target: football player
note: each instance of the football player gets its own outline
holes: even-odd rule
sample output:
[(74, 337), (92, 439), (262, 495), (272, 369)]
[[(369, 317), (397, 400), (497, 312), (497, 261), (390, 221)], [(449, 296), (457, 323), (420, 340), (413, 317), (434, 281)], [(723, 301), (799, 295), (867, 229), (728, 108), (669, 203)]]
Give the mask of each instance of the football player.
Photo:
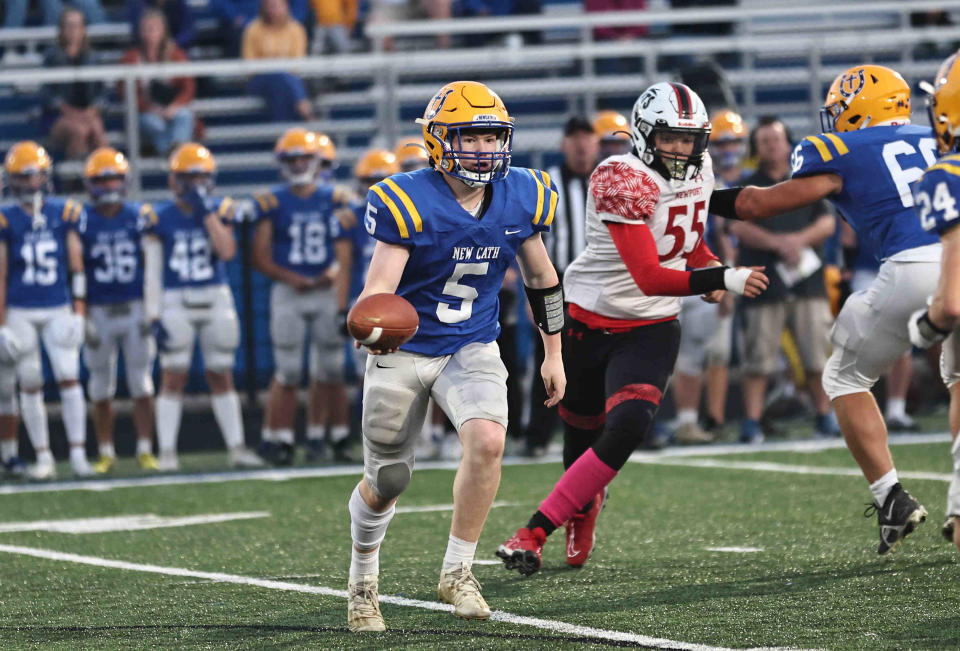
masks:
[(422, 138), (415, 136), (401, 139), (396, 145), (394, 151), (394, 155), (397, 163), (400, 167), (400, 171), (405, 172), (409, 172), (429, 166), (429, 157), (424, 147)]
[(398, 351), (372, 350), (367, 362), (363, 401), (364, 476), (349, 499), (353, 547), (349, 576), (348, 624), (352, 631), (377, 631), (385, 628), (378, 601), (379, 547), (394, 512), (396, 499), (408, 486), (414, 461), (414, 447), (423, 427), (429, 398), (433, 397), (458, 429), (464, 450), (454, 485), (454, 511), (437, 594), (462, 618), (488, 620), (491, 612), (471, 571), (477, 541), (498, 487), (507, 420), (506, 373), (495, 342), (499, 331), (497, 295), (510, 262), (517, 257), (548, 355), (541, 370), (551, 404), (563, 397), (565, 382), (558, 335), (562, 325), (562, 291), (539, 234), (550, 227), (558, 198), (552, 181), (540, 171), (510, 167), (513, 123), (501, 99), (482, 83), (461, 81), (445, 85), (429, 102), (420, 123), (431, 167), (394, 175), (371, 187), (363, 226), (377, 241), (362, 297), (383, 292), (397, 293), (416, 307), (420, 323), (418, 333)]
[(95, 150), (88, 158), (84, 167), (84, 182), (91, 201), (84, 206), (88, 221), (82, 237), (88, 291), (84, 359), (89, 371), (87, 391), (93, 406), (93, 419), (99, 446), (99, 458), (93, 469), (99, 473), (109, 473), (116, 465), (114, 441), (115, 417), (112, 402), (116, 392), (118, 350), (122, 349), (129, 393), (133, 401), (133, 420), (137, 438), (136, 455), (141, 469), (158, 470), (157, 461), (153, 454), (154, 389), (152, 376), (155, 356), (155, 343), (144, 315), (143, 304), (143, 274), (140, 231), (142, 225), (156, 221), (152, 206), (125, 200), (129, 177), (129, 164), (123, 155), (114, 149), (106, 147)]
[[(309, 372), (311, 385), (307, 430), (307, 459), (316, 461), (325, 457), (325, 428), (329, 421), (333, 448), (339, 451), (349, 435), (344, 379), (344, 340), (337, 314), (345, 309), (349, 282), (351, 243), (338, 218), (338, 211), (347, 213), (343, 218), (353, 223), (354, 217), (348, 203), (352, 194), (344, 188), (316, 182), (323, 148), (320, 134), (296, 127), (283, 134), (276, 144), (275, 153), (286, 184), (256, 197), (257, 223), (251, 256), (255, 267), (273, 281), (270, 300), (270, 330), (273, 347), (275, 370), (268, 401), (261, 454), (275, 463), (287, 464), (292, 461), (297, 392), (301, 382), (305, 340), (309, 332), (310, 350)], [(327, 149), (325, 160), (335, 160), (332, 144), (323, 135)]]
[(911, 342), (916, 346), (927, 348), (944, 339), (941, 357), (941, 375), (950, 393), (949, 425), (953, 440), (952, 448), (953, 472), (947, 495), (946, 520), (942, 528), (943, 535), (960, 549), (960, 459), (960, 339), (956, 331), (960, 323), (960, 230), (956, 226), (960, 211), (960, 90), (960, 53), (953, 53), (941, 66), (929, 91), (928, 108), (940, 159), (926, 171), (914, 187), (914, 195), (921, 226), (928, 231), (938, 234), (943, 246), (939, 280), (929, 308), (920, 308), (912, 315), (908, 324)]
[(7, 359), (15, 364), (20, 390), (20, 405), (23, 420), (37, 456), (31, 475), (39, 480), (55, 477), (54, 459), (50, 450), (47, 414), (43, 399), (43, 381), (40, 345), (45, 349), (60, 389), (63, 422), (70, 447), (71, 468), (76, 476), (90, 476), (93, 472), (86, 458), (86, 404), (79, 381), (79, 350), (83, 340), (86, 291), (80, 236), (85, 227), (86, 216), (81, 205), (71, 200), (61, 200), (48, 196), (53, 163), (46, 151), (35, 142), (23, 141), (14, 145), (7, 154), (4, 167), (6, 182), (17, 202), (0, 210), (0, 270), (5, 277), (5, 300), (0, 301), (0, 329)]
[[(728, 384), (728, 366), (732, 348), (733, 295), (729, 293), (722, 302), (715, 305), (707, 303), (694, 296), (682, 298), (680, 320), (682, 333), (676, 371), (672, 384), (672, 388), (677, 411), (675, 438), (679, 443), (700, 443), (712, 441), (720, 435), (723, 427)], [(708, 149), (713, 163), (718, 187), (729, 187), (738, 183), (742, 177), (742, 163), (746, 150), (747, 130), (740, 115), (729, 109), (712, 115)], [(722, 260), (731, 262), (735, 257), (735, 251), (724, 222), (708, 215), (704, 237)], [(704, 378), (707, 391), (707, 427), (702, 429), (698, 422), (698, 410)]]
[(915, 215), (911, 186), (936, 159), (937, 144), (930, 127), (910, 125), (910, 87), (897, 72), (879, 65), (854, 66), (838, 76), (829, 88), (821, 114), (822, 134), (804, 138), (792, 153), (793, 178), (769, 187), (732, 188), (715, 192), (710, 209), (717, 214), (751, 220), (767, 218), (825, 198), (832, 201), (843, 218), (854, 228), (859, 239), (869, 241), (883, 260), (877, 279), (865, 290), (849, 296), (831, 330), (832, 353), (823, 371), (823, 388), (831, 400), (848, 447), (868, 482), (878, 520), (881, 555), (891, 552), (926, 518), (926, 509), (901, 486), (887, 441), (887, 429), (871, 390), (877, 380), (909, 347), (907, 320), (936, 288), (941, 248), (935, 233), (924, 231)]
[[(28, 465), (19, 457), (17, 404), (16, 397), (16, 371), (15, 358), (19, 348), (9, 335), (9, 331), (0, 320), (0, 462), (7, 477), (16, 478), (27, 476)], [(5, 305), (6, 281), (6, 246), (0, 241), (0, 295), (0, 305)], [(0, 175), (0, 196), (3, 190), (3, 175)]]
[(564, 366), (571, 382), (558, 410), (564, 422), (564, 474), (528, 522), (496, 550), (507, 567), (528, 575), (540, 570), (542, 548), (551, 532), (566, 524), (567, 564), (576, 567), (584, 565), (593, 548), (595, 525), (608, 486), (633, 451), (650, 435), (661, 396), (676, 362), (681, 332), (677, 319), (682, 295), (704, 295), (709, 302), (719, 302), (727, 289), (754, 298), (767, 287), (768, 278), (755, 268), (732, 268), (721, 265), (703, 239), (703, 225), (714, 180), (707, 144), (711, 126), (700, 96), (683, 84), (662, 82), (649, 87), (638, 97), (632, 112), (632, 152), (606, 159), (592, 174), (586, 201), (587, 247), (564, 272), (564, 286), (569, 304), (563, 342)]
[(162, 371), (162, 387), (156, 402), (156, 425), (160, 470), (169, 471), (178, 469), (177, 442), (182, 412), (183, 391), (187, 382), (195, 340), (199, 338), (214, 415), (227, 446), (229, 466), (262, 467), (262, 459), (246, 448), (240, 402), (233, 383), (232, 372), (239, 340), (239, 324), (226, 274), (226, 263), (236, 255), (236, 244), (233, 233), (234, 209), (231, 199), (213, 196), (216, 162), (207, 148), (195, 143), (185, 143), (172, 152), (169, 161), (169, 183), (174, 199), (157, 206), (156, 212), (147, 215), (142, 244), (144, 255), (144, 311), (157, 339)]
[(600, 111), (593, 120), (593, 129), (600, 142), (599, 160), (602, 161), (611, 156), (623, 155), (630, 151), (631, 145), (630, 126), (625, 116), (615, 111)]

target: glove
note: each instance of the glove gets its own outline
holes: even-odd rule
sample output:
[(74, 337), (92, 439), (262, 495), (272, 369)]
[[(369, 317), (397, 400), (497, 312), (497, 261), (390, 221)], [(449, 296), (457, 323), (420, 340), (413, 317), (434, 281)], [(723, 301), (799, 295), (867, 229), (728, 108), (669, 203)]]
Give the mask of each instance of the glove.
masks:
[(943, 341), (950, 333), (950, 331), (941, 330), (932, 323), (929, 317), (929, 313), (927, 309), (922, 309), (914, 312), (910, 317), (908, 321), (908, 331), (911, 344), (922, 349), (927, 349), (939, 342)]
[(341, 335), (345, 337), (350, 337), (347, 321), (348, 310), (339, 310), (337, 315), (337, 319), (339, 324), (339, 330)]
[(0, 363), (8, 364), (13, 364), (17, 362), (22, 350), (21, 342), (17, 338), (12, 329), (8, 325), (0, 326)]
[(85, 345), (91, 348), (98, 348), (102, 342), (99, 334), (95, 325), (91, 319), (85, 319)]
[(207, 215), (215, 211), (214, 199), (209, 195), (206, 188), (202, 186), (193, 186), (185, 196), (186, 202), (193, 208), (193, 216), (202, 219)]
[(160, 320), (151, 321), (151, 331), (152, 335), (156, 341), (158, 350), (166, 353), (169, 334)]

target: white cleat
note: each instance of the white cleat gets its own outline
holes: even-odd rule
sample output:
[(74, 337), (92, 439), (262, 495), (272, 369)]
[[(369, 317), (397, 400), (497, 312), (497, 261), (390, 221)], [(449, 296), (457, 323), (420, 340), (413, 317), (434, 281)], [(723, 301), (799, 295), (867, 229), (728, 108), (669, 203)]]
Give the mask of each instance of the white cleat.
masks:
[(348, 609), (347, 613), (349, 630), (353, 632), (380, 632), (385, 631), (385, 623), (380, 610), (378, 592), (378, 575), (364, 575), (357, 582), (352, 579), (348, 582)]
[(489, 619), (492, 612), (480, 592), (481, 586), (472, 573), (467, 563), (462, 563), (458, 566), (441, 572), (441, 576), (438, 588), (438, 596), (445, 602), (455, 606), (455, 613), (458, 617), (466, 619), (485, 620)]
[(179, 468), (178, 458), (175, 452), (161, 452), (157, 460), (157, 466), (159, 471), (164, 472), (168, 472), (177, 471)]
[(56, 478), (56, 471), (54, 462), (51, 458), (47, 460), (39, 460), (28, 469), (28, 478), (36, 480), (52, 480)]
[(235, 468), (258, 468), (266, 466), (264, 460), (258, 455), (244, 446), (238, 446), (229, 450), (228, 457), (228, 466)]
[(93, 468), (85, 456), (80, 457), (71, 458), (71, 467), (74, 476), (79, 478), (90, 477), (96, 474)]

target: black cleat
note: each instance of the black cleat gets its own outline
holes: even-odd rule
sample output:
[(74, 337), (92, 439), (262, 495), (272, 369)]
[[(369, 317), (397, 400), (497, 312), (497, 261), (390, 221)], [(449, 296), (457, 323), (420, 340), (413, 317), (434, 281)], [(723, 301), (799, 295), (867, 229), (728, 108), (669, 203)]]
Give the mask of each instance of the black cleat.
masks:
[(942, 526), (941, 531), (942, 534), (947, 541), (953, 543), (954, 539), (954, 528), (958, 520), (960, 520), (960, 516), (950, 515), (946, 520)]
[(880, 541), (877, 551), (879, 555), (885, 555), (896, 550), (902, 540), (913, 531), (917, 526), (925, 521), (927, 514), (926, 509), (902, 487), (899, 483), (895, 483), (881, 508), (875, 503), (870, 505), (864, 512), (865, 517), (870, 517), (875, 511), (878, 518)]

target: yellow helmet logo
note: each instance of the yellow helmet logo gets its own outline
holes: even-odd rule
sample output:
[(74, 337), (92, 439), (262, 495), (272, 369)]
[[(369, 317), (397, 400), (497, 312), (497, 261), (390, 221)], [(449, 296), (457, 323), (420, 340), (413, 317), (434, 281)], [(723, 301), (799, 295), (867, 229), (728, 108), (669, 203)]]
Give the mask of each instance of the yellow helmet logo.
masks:
[(890, 68), (878, 65), (864, 65), (850, 68), (835, 79), (828, 91), (821, 113), (821, 127), (824, 132), (838, 131), (842, 132), (851, 131), (867, 127), (908, 121), (910, 116), (910, 88), (901, 75)]
[(865, 81), (865, 76), (864, 69), (862, 68), (841, 75), (838, 90), (840, 95), (849, 100), (863, 89)]

